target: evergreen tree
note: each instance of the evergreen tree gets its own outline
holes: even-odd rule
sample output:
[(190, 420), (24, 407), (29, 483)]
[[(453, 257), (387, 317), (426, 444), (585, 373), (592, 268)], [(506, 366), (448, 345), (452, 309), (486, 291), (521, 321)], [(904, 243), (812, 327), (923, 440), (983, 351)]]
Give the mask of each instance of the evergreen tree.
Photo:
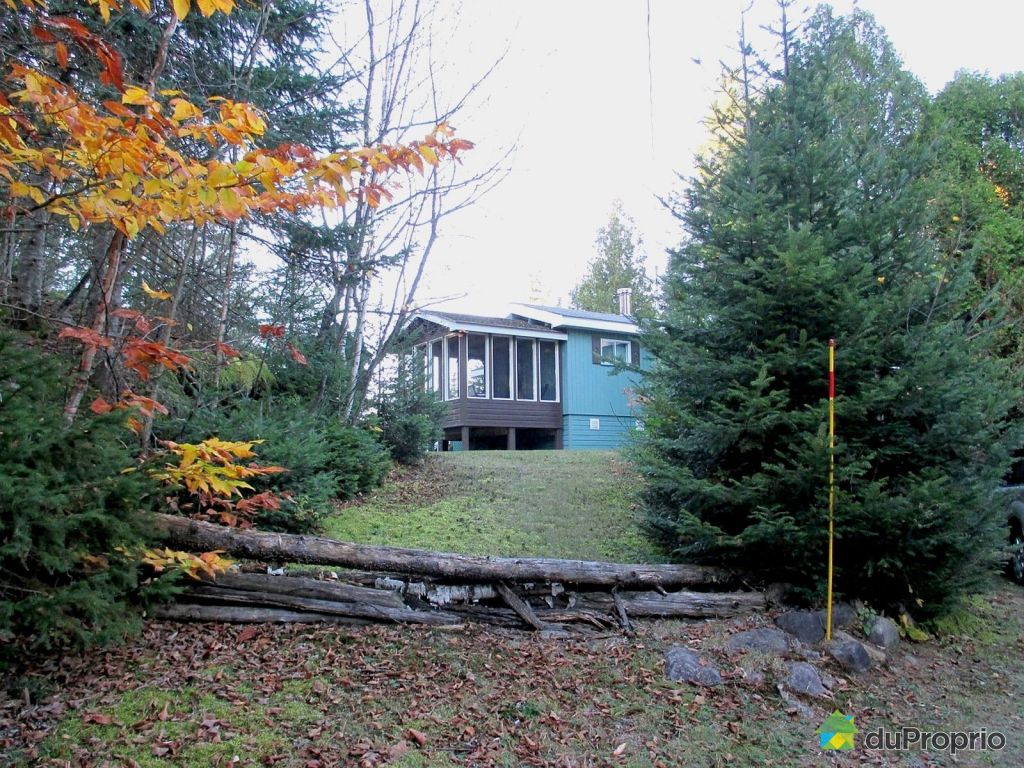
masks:
[(619, 306), (615, 291), (627, 287), (632, 289), (632, 308), (634, 317), (649, 318), (655, 315), (655, 305), (652, 283), (645, 270), (642, 252), (642, 237), (637, 231), (635, 223), (623, 210), (621, 201), (616, 201), (607, 224), (599, 230), (595, 243), (599, 254), (589, 263), (586, 275), (572, 291), (570, 297), (572, 307), (596, 312), (617, 313)]
[(923, 129), (928, 101), (922, 85), (904, 70), (886, 38), (867, 13), (838, 18), (826, 7), (806, 20), (798, 40), (783, 26), (784, 67), (756, 83), (745, 66), (738, 74), (735, 109), (718, 109), (714, 150), (700, 159), (698, 176), (676, 206), (688, 238), (672, 255), (665, 284), (665, 321), (645, 338), (658, 363), (646, 383), (646, 432), (637, 455), (649, 478), (645, 502), (652, 519), (686, 558), (721, 562), (792, 583), (814, 598), (824, 589), (827, 545), (827, 342), (837, 339), (837, 590), (884, 605), (901, 604), (925, 614), (938, 611), (980, 573), (979, 563), (1000, 532), (990, 495), (1007, 463), (1009, 393), (997, 360), (985, 356), (986, 327), (961, 311), (971, 268), (967, 260), (948, 260), (926, 236), (928, 216), (923, 178), (932, 161)]
[(931, 231), (945, 254), (956, 260), (966, 255), (974, 265), (974, 286), (969, 295), (970, 302), (1003, 323), (999, 336), (999, 354), (1012, 358), (1016, 371), (1024, 370), (1024, 347), (1020, 332), (1024, 311), (1024, 152), (1024, 72), (995, 79), (972, 73), (961, 73), (936, 97), (933, 108), (937, 133), (939, 163), (933, 178)]

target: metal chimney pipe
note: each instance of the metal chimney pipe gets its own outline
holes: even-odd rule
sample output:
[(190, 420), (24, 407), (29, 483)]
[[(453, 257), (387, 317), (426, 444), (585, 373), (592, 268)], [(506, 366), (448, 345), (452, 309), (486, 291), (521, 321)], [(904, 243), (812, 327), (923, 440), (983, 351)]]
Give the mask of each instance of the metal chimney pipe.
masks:
[(628, 287), (624, 288), (616, 289), (616, 295), (618, 302), (619, 310), (619, 314), (628, 316), (632, 314), (631, 297), (632, 292), (631, 288)]

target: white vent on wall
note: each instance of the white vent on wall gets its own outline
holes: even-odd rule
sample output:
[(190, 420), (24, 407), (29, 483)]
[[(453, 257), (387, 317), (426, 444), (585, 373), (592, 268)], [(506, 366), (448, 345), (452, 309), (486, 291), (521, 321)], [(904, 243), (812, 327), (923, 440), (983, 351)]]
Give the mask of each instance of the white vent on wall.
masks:
[(600, 430), (600, 418), (591, 418), (589, 421), (590, 426), (590, 430)]

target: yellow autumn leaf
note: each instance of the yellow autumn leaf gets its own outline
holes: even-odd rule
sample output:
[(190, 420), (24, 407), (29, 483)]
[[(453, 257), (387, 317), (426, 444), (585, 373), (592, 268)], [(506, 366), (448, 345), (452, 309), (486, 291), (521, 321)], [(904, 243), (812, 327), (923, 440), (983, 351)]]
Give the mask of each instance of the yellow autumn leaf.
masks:
[(171, 119), (179, 123), (191, 118), (198, 118), (202, 116), (201, 112), (195, 105), (184, 99), (179, 98), (172, 101), (174, 107), (174, 111)]
[(143, 89), (136, 86), (129, 86), (125, 91), (122, 97), (122, 104), (141, 105), (149, 104), (151, 100), (149, 94)]
[(189, 0), (173, 0), (173, 6), (175, 14), (179, 20), (183, 20), (189, 12), (190, 8), (190, 4)]
[(209, 17), (217, 10), (214, 0), (197, 0), (197, 5), (204, 16)]
[(172, 294), (169, 292), (161, 290), (155, 290), (149, 286), (144, 279), (142, 282), (142, 290), (150, 297), (159, 300), (168, 300), (172, 298)]

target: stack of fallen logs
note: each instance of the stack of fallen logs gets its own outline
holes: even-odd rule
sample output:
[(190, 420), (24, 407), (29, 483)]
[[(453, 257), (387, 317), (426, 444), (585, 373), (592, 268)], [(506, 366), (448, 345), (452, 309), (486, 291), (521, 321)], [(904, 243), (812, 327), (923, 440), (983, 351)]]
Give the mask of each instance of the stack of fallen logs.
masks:
[(331, 572), (331, 579), (249, 573), (230, 573), (189, 586), (177, 603), (162, 606), (155, 614), (162, 619), (235, 622), (322, 622), (356, 624), (376, 622), (457, 626), (470, 622), (560, 631), (568, 624), (632, 631), (631, 618), (670, 617), (702, 618), (738, 616), (765, 609), (766, 598), (763, 592), (688, 591), (683, 587), (700, 587), (705, 590), (728, 588), (734, 579), (719, 569), (689, 565), (644, 565), (536, 558), (496, 558), (347, 543), (319, 537), (236, 530), (179, 517), (161, 516), (159, 522), (172, 546), (202, 551), (222, 550), (230, 555), (264, 563), (307, 563), (346, 569)]

